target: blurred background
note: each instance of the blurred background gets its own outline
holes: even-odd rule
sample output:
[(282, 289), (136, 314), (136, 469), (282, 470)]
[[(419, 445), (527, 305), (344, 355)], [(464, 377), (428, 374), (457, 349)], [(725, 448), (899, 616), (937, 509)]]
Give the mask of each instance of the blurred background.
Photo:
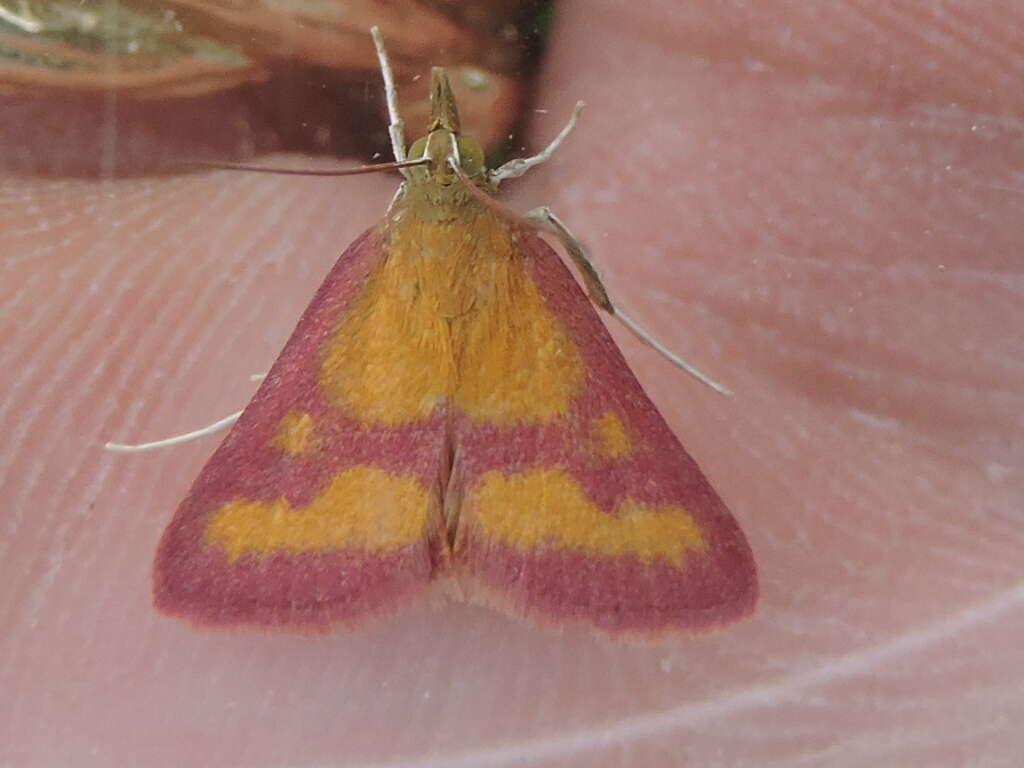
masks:
[(301, 3), (263, 0), (0, 0), (0, 145), (13, 149), (0, 155), (0, 171), (82, 176), (146, 174), (183, 160), (248, 160), (272, 150), (373, 159), (388, 154), (380, 75), (368, 28), (380, 25), (393, 63), (408, 134), (418, 137), (428, 113), (428, 76), (431, 65), (448, 66), (466, 131), (497, 153), (516, 140), (554, 0), (397, 0), (319, 0)]

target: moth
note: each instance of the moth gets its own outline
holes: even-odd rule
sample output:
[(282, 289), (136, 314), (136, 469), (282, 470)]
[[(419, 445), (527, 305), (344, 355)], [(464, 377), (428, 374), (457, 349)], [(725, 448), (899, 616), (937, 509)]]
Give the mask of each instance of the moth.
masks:
[[(653, 346), (656, 342), (614, 306), (582, 246), (546, 207), (523, 217), (508, 212), (491, 197), (500, 183), (544, 161), (567, 136), (578, 114), (543, 153), (488, 170), (480, 144), (460, 132), (457, 107), (443, 68), (432, 69), (430, 130), (407, 151), (381, 35), (375, 31), (391, 116), (390, 134), (403, 180), (387, 216), (350, 245), (327, 276), (261, 386), (196, 480), (159, 542), (152, 580), (156, 607), (199, 624), (251, 624), (303, 630), (354, 624), (422, 596), (431, 585), (548, 624), (582, 624), (610, 634), (649, 636), (725, 625), (752, 612), (758, 595), (753, 554), (735, 519), (645, 394), (597, 315), (594, 305), (623, 320)], [(540, 233), (543, 228), (556, 235), (584, 276), (586, 294)]]

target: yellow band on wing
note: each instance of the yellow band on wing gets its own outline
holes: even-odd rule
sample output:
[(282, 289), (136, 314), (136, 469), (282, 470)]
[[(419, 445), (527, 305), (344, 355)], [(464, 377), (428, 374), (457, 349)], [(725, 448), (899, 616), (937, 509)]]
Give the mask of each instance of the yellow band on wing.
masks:
[(205, 542), (221, 549), (230, 560), (249, 554), (325, 552), (333, 549), (352, 548), (386, 551), (416, 542), (422, 537), (433, 505), (430, 493), (413, 477), (391, 475), (379, 469), (361, 466), (340, 472), (319, 495), (304, 507), (293, 507), (283, 498), (270, 503), (241, 499), (224, 504), (211, 518), (205, 530)]
[(706, 546), (699, 524), (682, 506), (667, 504), (646, 504), (627, 497), (619, 504), (615, 515), (607, 513), (589, 500), (577, 480), (559, 467), (508, 475), (496, 471), (484, 472), (471, 492), (469, 505), (482, 532), (520, 550), (563, 548), (574, 551), (606, 556), (636, 556), (647, 564), (660, 557), (681, 568), (688, 552), (702, 552)]

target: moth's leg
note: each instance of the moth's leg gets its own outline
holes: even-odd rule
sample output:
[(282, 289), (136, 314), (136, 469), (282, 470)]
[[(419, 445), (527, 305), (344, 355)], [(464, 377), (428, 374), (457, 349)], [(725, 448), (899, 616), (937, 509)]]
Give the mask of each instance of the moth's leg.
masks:
[(724, 395), (731, 395), (732, 391), (718, 383), (674, 353), (657, 340), (654, 336), (616, 306), (611, 299), (596, 267), (590, 262), (584, 245), (546, 205), (527, 212), (526, 218), (533, 223), (556, 236), (581, 274), (589, 296), (593, 303), (616, 318), (638, 338), (685, 372), (707, 386)]
[[(404, 123), (399, 114), (396, 89), (392, 70), (381, 33), (378, 27), (374, 26), (371, 31), (379, 62), (385, 88), (385, 94), (389, 118), (389, 125), (388, 130), (394, 156), (395, 162), (403, 162), (407, 159), (404, 129)], [(404, 177), (409, 178), (409, 169), (400, 169)]]
[(530, 210), (526, 215), (526, 219), (556, 236), (581, 274), (589, 296), (592, 302), (601, 309), (613, 315), (617, 314), (598, 271), (589, 260), (585, 247), (579, 239), (575, 237), (547, 205)]
[[(238, 411), (213, 423), (190, 432), (147, 443), (137, 444), (125, 444), (109, 442), (104, 445), (104, 449), (114, 452), (141, 452), (168, 447), (186, 442), (212, 434), (232, 426), (239, 418), (243, 411)], [(261, 382), (268, 377), (266, 372), (258, 374), (253, 374), (248, 377), (250, 382)]]
[(532, 168), (548, 160), (573, 130), (578, 122), (579, 116), (584, 106), (583, 101), (578, 101), (570, 119), (563, 129), (550, 143), (546, 148), (536, 155), (526, 158), (512, 159), (489, 173), (489, 178), (495, 188), (504, 180), (519, 177)]
[(242, 411), (238, 411), (222, 419), (193, 431), (152, 442), (137, 444), (125, 444), (109, 442), (104, 445), (105, 450), (116, 452), (129, 453), (142, 452), (159, 449), (191, 441), (223, 430), (234, 424), (241, 415)]

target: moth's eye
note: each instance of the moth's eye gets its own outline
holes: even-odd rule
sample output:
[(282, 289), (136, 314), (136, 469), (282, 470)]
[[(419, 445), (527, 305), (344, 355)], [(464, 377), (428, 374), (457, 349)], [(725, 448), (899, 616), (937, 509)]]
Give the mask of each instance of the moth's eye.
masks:
[(477, 140), (469, 137), (459, 137), (457, 140), (462, 169), (469, 176), (474, 176), (482, 173), (485, 169), (485, 154), (483, 148)]
[(422, 158), (427, 144), (427, 137), (421, 137), (414, 142), (407, 153), (408, 158), (413, 160)]

